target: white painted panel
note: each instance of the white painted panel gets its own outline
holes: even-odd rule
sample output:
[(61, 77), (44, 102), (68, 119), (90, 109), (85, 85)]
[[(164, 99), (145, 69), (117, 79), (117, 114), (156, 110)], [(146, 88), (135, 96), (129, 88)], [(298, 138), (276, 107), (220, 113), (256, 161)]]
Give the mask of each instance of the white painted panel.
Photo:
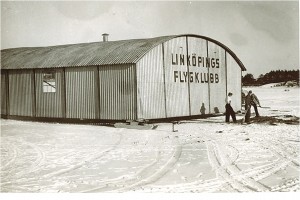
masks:
[(233, 93), (233, 98), (232, 106), (235, 111), (237, 111), (241, 109), (241, 69), (240, 67), (235, 60), (231, 55), (227, 53), (226, 55), (227, 63), (227, 91)]
[(166, 96), (166, 101), (167, 117), (173, 117), (188, 116), (190, 115), (189, 106), (188, 77), (187, 62), (186, 55), (187, 57), (186, 37), (181, 37), (170, 40), (165, 43), (164, 44), (165, 71)]
[(207, 76), (208, 72), (208, 69), (206, 65), (207, 49), (207, 41), (203, 39), (199, 38), (192, 37), (188, 37), (188, 50), (190, 58), (189, 72), (191, 76), (190, 87), (190, 95), (191, 115), (195, 115), (208, 114), (209, 112), (209, 103), (208, 80)]
[(208, 57), (210, 61), (209, 73), (210, 79), (209, 84), (210, 90), (209, 88), (210, 98), (210, 113), (217, 113), (221, 112), (221, 113), (225, 111), (226, 86), (226, 71), (225, 54), (225, 50), (221, 47), (214, 43), (210, 42), (208, 42)]
[(161, 118), (166, 118), (165, 107), (165, 100), (164, 83), (164, 79), (162, 45), (159, 45), (153, 49), (142, 58), (137, 64), (137, 96), (138, 118), (150, 119)]

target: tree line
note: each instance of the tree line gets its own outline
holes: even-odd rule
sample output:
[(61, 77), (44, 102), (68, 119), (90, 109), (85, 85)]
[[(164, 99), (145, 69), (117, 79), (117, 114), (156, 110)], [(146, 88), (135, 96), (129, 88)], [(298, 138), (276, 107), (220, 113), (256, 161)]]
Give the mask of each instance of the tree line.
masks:
[(271, 83), (275, 83), (284, 82), (293, 81), (297, 82), (297, 85), (299, 85), (299, 70), (279, 70), (273, 71), (273, 70), (268, 73), (259, 75), (259, 76), (256, 80), (253, 75), (254, 74), (249, 73), (242, 77), (242, 82), (243, 86), (257, 86), (266, 84)]

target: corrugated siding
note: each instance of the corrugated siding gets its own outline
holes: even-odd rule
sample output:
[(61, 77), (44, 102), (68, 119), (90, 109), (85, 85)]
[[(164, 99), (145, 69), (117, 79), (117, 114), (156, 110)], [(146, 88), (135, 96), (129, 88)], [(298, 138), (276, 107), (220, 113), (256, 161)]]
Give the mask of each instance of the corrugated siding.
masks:
[[(213, 76), (213, 81), (210, 81), (210, 113), (225, 112), (225, 108), (226, 88), (226, 80), (225, 51), (224, 49), (214, 43), (208, 42), (208, 57), (211, 59), (215, 58), (214, 59), (211, 63), (211, 67), (209, 69), (210, 76)], [(216, 62), (216, 59), (219, 59), (219, 68), (216, 67), (217, 64), (215, 64), (215, 67), (212, 67), (213, 63)]]
[(238, 64), (235, 60), (230, 54), (226, 53), (227, 67), (227, 91), (233, 93), (233, 97), (234, 101), (232, 103), (233, 109), (236, 111), (241, 109), (241, 70)]
[[(50, 70), (36, 70), (35, 72), (35, 76), (36, 98), (36, 116), (39, 117), (63, 117), (62, 114), (62, 76), (63, 70), (61, 69)], [(43, 92), (43, 74), (49, 72), (54, 72), (55, 74), (55, 82), (56, 92)]]
[(31, 70), (11, 70), (9, 73), (9, 93), (10, 115), (27, 116), (33, 116), (32, 109), (32, 75), (33, 71)]
[(1, 74), (1, 114), (5, 114), (3, 115), (7, 114), (6, 109), (6, 79), (5, 74), (6, 72), (2, 73)]
[(125, 65), (109, 66), (99, 67), (100, 87), (100, 118), (105, 119), (118, 120), (129, 119), (133, 120), (137, 118), (137, 114), (136, 112), (137, 108), (136, 97), (136, 72), (135, 65), (133, 64), (131, 65)]
[[(186, 62), (182, 65), (172, 65), (172, 54), (178, 54), (186, 55), (187, 50), (186, 43), (186, 37), (179, 37), (165, 42), (164, 47), (165, 66), (166, 88), (166, 97), (167, 117), (189, 116), (189, 100), (188, 83), (184, 81), (185, 82), (180, 82), (180, 79), (184, 79), (183, 73), (187, 73), (187, 67)], [(174, 77), (175, 73), (178, 73), (179, 78), (175, 81)]]
[[(36, 72), (36, 99), (32, 99), (32, 70), (13, 71), (9, 76), (10, 106), (10, 115), (32, 116), (35, 109), (37, 117), (63, 117), (66, 109), (66, 118), (101, 119), (125, 119), (148, 118), (175, 117), (194, 115), (199, 115), (205, 107), (205, 113), (213, 113), (217, 110), (222, 111), (227, 90), (239, 95), (241, 90), (241, 69), (245, 70), (243, 65), (232, 51), (219, 42), (203, 36), (191, 35), (180, 35), (176, 36), (167, 36), (149, 39), (144, 39), (69, 45), (50, 47), (22, 48), (1, 50), (2, 69), (13, 69), (34, 68)], [(187, 61), (187, 56), (207, 57), (207, 47), (209, 52), (209, 57), (220, 57), (220, 69), (209, 68), (209, 73), (218, 74), (218, 83), (209, 83), (195, 82), (195, 74), (197, 73), (200, 80), (210, 76), (206, 67), (188, 66)], [(58, 68), (60, 67), (68, 67), (64, 78), (61, 70), (57, 72), (57, 90), (55, 94), (51, 93), (42, 94), (41, 71), (36, 68)], [(184, 64), (173, 63), (174, 55), (184, 56)], [(234, 104), (235, 109), (240, 108), (240, 96)], [(62, 107), (64, 102), (62, 92), (66, 92), (66, 108)], [(194, 73), (193, 81), (189, 82), (188, 72)], [(62, 89), (63, 77), (66, 81), (66, 90)], [(227, 72), (225, 72), (225, 56), (227, 60)], [(36, 100), (36, 104), (33, 108), (32, 100)], [(5, 107), (3, 100), (0, 107)], [(206, 41), (210, 41), (208, 47)], [(137, 73), (135, 65), (137, 61)]]
[(160, 45), (153, 49), (146, 55), (137, 63), (137, 94), (138, 114), (138, 118), (150, 119), (161, 118), (166, 118), (165, 108), (165, 104), (164, 95), (165, 97), (164, 88), (164, 80), (163, 76), (164, 76), (163, 62), (162, 45)]
[(95, 90), (95, 76), (97, 72), (97, 67), (83, 67), (79, 68), (68, 68), (65, 70), (66, 90), (66, 117), (68, 118), (91, 119), (95, 119), (97, 111), (96, 110), (96, 98), (97, 98)]
[(201, 82), (204, 81), (204, 75), (208, 73), (208, 68), (206, 68), (206, 66), (203, 67), (202, 63), (198, 64), (198, 57), (204, 58), (207, 57), (207, 47), (206, 40), (198, 38), (188, 37), (188, 51), (191, 56), (195, 55), (197, 59), (196, 66), (190, 66), (189, 69), (190, 72), (198, 73), (198, 81), (194, 76), (194, 81), (190, 83), (190, 93), (191, 111), (191, 115), (198, 115), (205, 114), (209, 113), (209, 102), (208, 83), (204, 82), (205, 83)]

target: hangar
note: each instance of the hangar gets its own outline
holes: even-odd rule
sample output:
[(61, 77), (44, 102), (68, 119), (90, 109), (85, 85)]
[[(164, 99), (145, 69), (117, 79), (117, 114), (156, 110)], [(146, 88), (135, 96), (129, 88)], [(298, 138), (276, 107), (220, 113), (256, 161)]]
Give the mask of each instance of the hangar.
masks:
[(136, 39), (116, 41), (107, 41), (107, 34), (104, 34), (104, 40), (100, 42), (73, 44), (44, 47), (26, 47), (1, 50), (1, 117), (6, 118), (16, 118), (36, 120), (73, 121), (84, 120), (96, 122), (107, 121), (117, 121), (147, 119), (161, 119), (191, 117), (216, 113), (225, 111), (225, 98), (228, 91), (233, 93), (233, 107), (236, 111), (241, 109), (241, 86), (242, 71), (246, 70), (243, 64), (233, 52), (223, 44), (209, 37), (190, 34), (166, 36), (144, 39)]

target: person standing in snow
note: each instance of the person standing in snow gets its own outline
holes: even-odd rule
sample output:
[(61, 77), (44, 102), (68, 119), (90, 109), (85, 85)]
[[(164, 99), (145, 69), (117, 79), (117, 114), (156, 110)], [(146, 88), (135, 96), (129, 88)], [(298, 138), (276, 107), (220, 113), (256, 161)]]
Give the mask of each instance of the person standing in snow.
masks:
[(252, 91), (249, 91), (245, 98), (245, 110), (246, 108), (245, 121), (246, 123), (250, 123), (251, 109), (251, 95)]
[(251, 104), (254, 108), (256, 116), (257, 117), (259, 117), (260, 116), (258, 112), (257, 106), (261, 107), (260, 104), (260, 103), (256, 95), (250, 90), (249, 92), (251, 95)]
[(251, 106), (253, 106), (256, 114), (256, 117), (259, 117), (260, 116), (258, 112), (257, 106), (260, 106), (261, 108), (260, 103), (256, 95), (250, 90), (247, 95), (245, 99), (245, 107), (246, 111), (245, 120), (246, 123), (250, 123), (251, 110)]
[(232, 107), (231, 106), (232, 98), (231, 98), (233, 94), (230, 91), (227, 96), (225, 102), (226, 100), (226, 106), (225, 104), (226, 112), (226, 116), (225, 121), (228, 122), (229, 122), (230, 118), (230, 116), (231, 116), (234, 123), (236, 123), (236, 118), (235, 113)]
[(243, 90), (241, 94), (242, 106), (245, 106), (245, 101), (246, 95), (244, 91)]

